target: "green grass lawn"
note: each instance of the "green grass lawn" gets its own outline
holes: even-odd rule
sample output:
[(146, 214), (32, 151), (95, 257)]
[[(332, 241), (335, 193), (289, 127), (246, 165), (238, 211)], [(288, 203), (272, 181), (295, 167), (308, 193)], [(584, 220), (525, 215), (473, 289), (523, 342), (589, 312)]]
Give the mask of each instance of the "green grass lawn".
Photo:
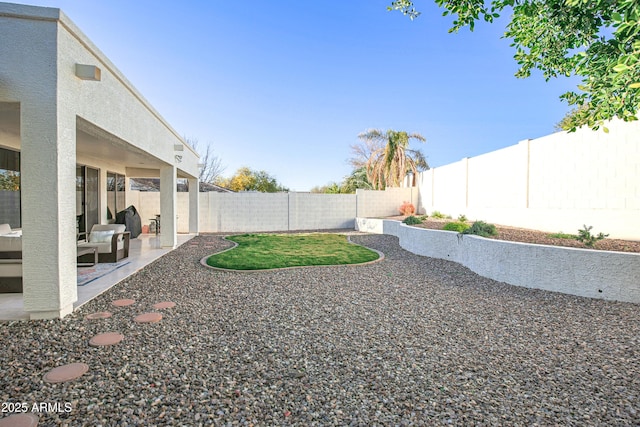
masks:
[(269, 269), (300, 266), (355, 264), (376, 260), (380, 256), (374, 251), (348, 242), (346, 236), (337, 234), (315, 234), (250, 234), (230, 236), (226, 239), (236, 242), (238, 246), (225, 252), (213, 255), (207, 259), (207, 264), (214, 267), (238, 270), (248, 270)]

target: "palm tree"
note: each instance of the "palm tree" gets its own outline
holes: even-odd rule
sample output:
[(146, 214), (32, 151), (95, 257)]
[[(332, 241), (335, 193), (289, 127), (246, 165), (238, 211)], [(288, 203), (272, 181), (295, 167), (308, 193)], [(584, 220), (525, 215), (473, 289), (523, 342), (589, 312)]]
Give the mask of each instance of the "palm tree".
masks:
[(350, 175), (346, 176), (343, 181), (342, 186), (345, 193), (355, 193), (357, 189), (372, 189), (371, 185), (366, 174), (366, 169), (364, 165), (353, 170)]
[(367, 147), (372, 147), (369, 157), (365, 165), (367, 177), (374, 189), (383, 189), (387, 187), (399, 187), (407, 172), (412, 171), (414, 175), (418, 172), (429, 168), (424, 155), (420, 150), (409, 149), (409, 143), (412, 138), (425, 143), (426, 139), (421, 134), (401, 131), (388, 130), (384, 132), (373, 128), (357, 136), (364, 141)]

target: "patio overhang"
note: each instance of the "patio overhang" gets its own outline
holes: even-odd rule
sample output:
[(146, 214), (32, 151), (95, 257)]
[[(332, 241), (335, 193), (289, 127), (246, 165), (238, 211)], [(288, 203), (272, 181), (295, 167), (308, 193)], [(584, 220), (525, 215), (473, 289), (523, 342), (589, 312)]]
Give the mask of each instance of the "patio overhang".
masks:
[(75, 270), (76, 258), (76, 165), (81, 164), (99, 171), (99, 222), (107, 222), (105, 181), (108, 171), (124, 175), (132, 171), (142, 171), (160, 178), (161, 188), (160, 213), (163, 219), (161, 246), (169, 249), (176, 246), (176, 178), (188, 178), (190, 185), (189, 232), (198, 233), (198, 155), (75, 25), (58, 9), (0, 3), (0, 96), (0, 147), (20, 152), (20, 169), (24, 307), (32, 319), (62, 317), (71, 312), (77, 297)]

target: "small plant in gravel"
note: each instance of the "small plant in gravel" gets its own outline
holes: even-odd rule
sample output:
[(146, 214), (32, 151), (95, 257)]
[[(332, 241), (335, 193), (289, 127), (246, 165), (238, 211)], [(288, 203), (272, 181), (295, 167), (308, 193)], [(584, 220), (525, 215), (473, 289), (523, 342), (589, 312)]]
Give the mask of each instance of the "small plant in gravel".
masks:
[(483, 237), (490, 237), (498, 235), (495, 225), (491, 224), (481, 221), (475, 221), (472, 226), (463, 231), (463, 234), (468, 234), (477, 235)]
[(424, 214), (426, 215), (420, 215), (416, 217), (421, 221), (425, 221), (428, 217), (428, 215)]
[(564, 233), (562, 232), (558, 232), (560, 233), (555, 233), (547, 235), (547, 237), (551, 238), (568, 239), (577, 239), (578, 237), (577, 235)]
[(463, 222), (447, 222), (443, 228), (443, 229), (449, 231), (455, 231), (459, 233), (463, 232), (470, 227), (469, 225)]
[(439, 219), (444, 219), (448, 217), (444, 214), (436, 210), (437, 211), (432, 212), (431, 217)]
[(463, 214), (462, 214), (458, 216), (458, 222), (464, 223), (468, 221), (468, 218)]
[(414, 216), (409, 216), (402, 221), (402, 222), (407, 225), (415, 225), (423, 223), (421, 222), (423, 221)]
[(402, 215), (413, 215), (416, 211), (415, 206), (409, 202), (408, 201), (404, 201), (402, 205), (400, 206), (399, 210)]
[(609, 236), (609, 234), (600, 233), (597, 235), (592, 235), (591, 231), (593, 227), (591, 226), (586, 227), (586, 223), (583, 229), (579, 229), (578, 232), (577, 240), (583, 243), (588, 247), (592, 248), (599, 240), (602, 240)]

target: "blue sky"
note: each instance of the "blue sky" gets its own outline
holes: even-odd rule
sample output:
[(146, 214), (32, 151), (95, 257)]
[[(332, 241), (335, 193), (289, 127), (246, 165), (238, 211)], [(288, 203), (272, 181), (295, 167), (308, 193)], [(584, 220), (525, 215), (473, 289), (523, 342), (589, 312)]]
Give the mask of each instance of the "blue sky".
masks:
[(447, 33), (452, 17), (444, 17), (432, 1), (415, 2), (423, 14), (415, 21), (385, 9), (391, 0), (308, 1), (281, 0), (215, 1), (35, 0), (23, 3), (61, 8), (181, 135), (199, 140), (200, 145), (210, 144), (225, 165), (227, 177), (241, 166), (267, 171), (292, 190), (306, 191), (315, 186), (341, 180), (349, 171), (350, 145), (358, 142), (357, 134), (371, 128), (403, 130), (421, 133), (428, 141), (414, 146), (424, 151), (431, 166), (440, 166), (548, 134), (570, 108), (557, 97), (575, 86), (576, 80), (564, 79), (547, 82), (539, 75), (517, 80), (513, 75), (517, 69), (509, 39), (501, 39), (509, 14), (492, 24), (479, 24), (473, 33), (465, 29), (456, 34)]

